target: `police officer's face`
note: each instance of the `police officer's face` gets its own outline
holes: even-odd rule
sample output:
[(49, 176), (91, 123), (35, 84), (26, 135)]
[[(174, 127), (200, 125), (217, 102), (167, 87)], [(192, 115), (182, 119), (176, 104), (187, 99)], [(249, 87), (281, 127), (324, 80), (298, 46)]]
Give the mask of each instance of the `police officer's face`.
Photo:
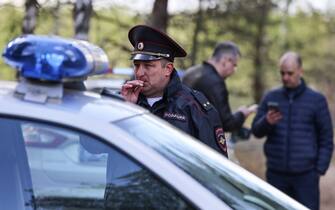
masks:
[(286, 59), (280, 66), (280, 72), (283, 85), (284, 86), (288, 88), (293, 88), (297, 87), (300, 83), (300, 81), (302, 74), (302, 70), (295, 61), (294, 59)]
[(170, 62), (165, 62), (165, 60), (157, 60), (153, 61), (133, 61), (135, 74), (136, 79), (140, 80), (144, 82), (144, 86), (141, 92), (143, 94), (148, 97), (158, 97), (163, 95), (165, 87), (166, 87), (170, 79), (170, 76), (173, 70), (173, 64)]

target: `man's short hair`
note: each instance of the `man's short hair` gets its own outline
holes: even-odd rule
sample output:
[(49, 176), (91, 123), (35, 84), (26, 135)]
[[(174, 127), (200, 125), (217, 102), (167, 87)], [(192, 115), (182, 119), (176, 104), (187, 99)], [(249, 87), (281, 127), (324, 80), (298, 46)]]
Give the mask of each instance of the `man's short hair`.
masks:
[(212, 57), (216, 59), (217, 60), (221, 59), (222, 56), (226, 54), (233, 55), (234, 57), (239, 56), (241, 56), (241, 53), (238, 46), (233, 42), (229, 41), (225, 41), (225, 42), (218, 43), (215, 48), (213, 52)]
[(303, 65), (302, 59), (300, 55), (300, 54), (297, 53), (297, 57), (296, 57), (299, 68), (300, 67), (304, 66)]
[(303, 62), (301, 57), (299, 53), (292, 51), (287, 51), (289, 52), (285, 52), (281, 57), (280, 60), (280, 64), (281, 64), (288, 58), (293, 58), (300, 69), (303, 65)]
[(169, 63), (174, 63), (166, 59), (162, 58), (161, 60), (160, 58), (161, 66), (164, 67)]

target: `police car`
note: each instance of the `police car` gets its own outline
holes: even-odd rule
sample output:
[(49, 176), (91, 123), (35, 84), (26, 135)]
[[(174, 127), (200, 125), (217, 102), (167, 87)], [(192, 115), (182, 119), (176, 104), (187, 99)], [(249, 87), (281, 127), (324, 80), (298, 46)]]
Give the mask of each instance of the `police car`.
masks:
[(17, 38), (9, 43), (3, 53), (5, 62), (20, 72), (21, 77), (19, 82), (0, 81), (0, 160), (1, 164), (0, 183), (0, 209), (7, 210), (37, 209), (50, 210), (58, 209), (67, 210), (117, 209), (228, 209), (307, 209), (295, 201), (188, 135), (180, 131), (141, 108), (116, 98), (82, 90), (82, 82), (87, 76), (102, 73), (108, 68), (107, 56), (100, 48), (87, 42), (56, 37), (28, 35)]

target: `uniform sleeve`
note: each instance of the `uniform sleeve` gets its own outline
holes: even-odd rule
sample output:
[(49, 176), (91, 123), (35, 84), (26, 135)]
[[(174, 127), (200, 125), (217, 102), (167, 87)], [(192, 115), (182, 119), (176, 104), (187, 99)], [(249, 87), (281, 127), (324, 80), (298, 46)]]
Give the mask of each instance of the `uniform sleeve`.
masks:
[(252, 123), (252, 132), (256, 137), (261, 138), (269, 134), (273, 128), (273, 126), (268, 123), (266, 119), (267, 109), (266, 105), (267, 103), (267, 97), (264, 97), (262, 100), (258, 109), (255, 117)]
[(208, 82), (209, 81), (204, 81), (205, 79), (201, 81), (207, 83), (207, 84), (202, 84), (199, 86), (203, 87), (207, 87), (201, 90), (211, 102), (217, 110), (219, 113), (221, 119), (222, 125), (225, 131), (233, 131), (238, 129), (241, 128), (245, 120), (245, 117), (243, 113), (239, 111), (235, 113), (232, 113), (229, 103), (229, 96), (225, 83), (222, 81), (214, 81), (209, 83), (212, 85), (208, 85)]
[(315, 118), (316, 130), (318, 133), (318, 149), (317, 170), (318, 170), (320, 174), (324, 175), (329, 166), (331, 159), (333, 151), (333, 129), (332, 122), (327, 102), (324, 96), (323, 95), (317, 103), (316, 117)]

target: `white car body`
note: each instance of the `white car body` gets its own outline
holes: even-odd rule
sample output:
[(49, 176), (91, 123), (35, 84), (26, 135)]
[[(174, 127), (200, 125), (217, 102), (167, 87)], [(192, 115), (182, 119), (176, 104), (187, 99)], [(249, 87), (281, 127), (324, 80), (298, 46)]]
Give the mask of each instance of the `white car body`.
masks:
[[(63, 99), (50, 100), (45, 103), (38, 103), (25, 100), (15, 94), (16, 82), (2, 82), (0, 84), (0, 118), (21, 119), (63, 126), (67, 128), (85, 132), (104, 140), (106, 144), (117, 148), (135, 160), (161, 179), (188, 201), (197, 209), (234, 209), (206, 186), (155, 148), (161, 143), (155, 141), (156, 146), (151, 146), (120, 128), (117, 123), (135, 117), (140, 117), (175, 133), (177, 138), (181, 139), (180, 144), (190, 145), (194, 148), (204, 161), (214, 161), (218, 167), (224, 169), (225, 173), (220, 175), (229, 177), (232, 181), (241, 183), (246, 186), (250, 187), (278, 203), (285, 209), (307, 209), (300, 204), (282, 193), (255, 176), (191, 137), (177, 130), (167, 123), (154, 116), (147, 111), (135, 105), (119, 100), (101, 96), (95, 93), (72, 90), (64, 90)], [(57, 151), (48, 151), (31, 148), (27, 151), (30, 156), (36, 156), (35, 162), (30, 162), (30, 167), (37, 170), (42, 167), (46, 174), (43, 179), (51, 185), (53, 180), (56, 184), (60, 182), (66, 182), (66, 178), (61, 178), (67, 174), (68, 169), (72, 169), (81, 173), (73, 174), (74, 180), (83, 180), (82, 174), (89, 174), (86, 178), (104, 182), (106, 170), (95, 166), (83, 167), (74, 160), (68, 161), (68, 156), (62, 156), (68, 162), (63, 165)], [(245, 195), (244, 199), (257, 204), (258, 209), (275, 209), (265, 202), (251, 196)], [(66, 189), (58, 188), (53, 193), (57, 195), (71, 196), (78, 194), (78, 190), (70, 188)], [(83, 187), (81, 196), (88, 197), (94, 197), (94, 191), (98, 197), (102, 197), (104, 192), (100, 189), (92, 190), (86, 194)], [(48, 158), (43, 160), (49, 162), (48, 166), (37, 157), (42, 155)], [(64, 152), (76, 156), (74, 150)], [(193, 159), (185, 153), (182, 158)], [(169, 143), (162, 141), (165, 147), (170, 147)], [(160, 135), (159, 131), (155, 131), (156, 135)], [(26, 206), (25, 209), (34, 209)]]

